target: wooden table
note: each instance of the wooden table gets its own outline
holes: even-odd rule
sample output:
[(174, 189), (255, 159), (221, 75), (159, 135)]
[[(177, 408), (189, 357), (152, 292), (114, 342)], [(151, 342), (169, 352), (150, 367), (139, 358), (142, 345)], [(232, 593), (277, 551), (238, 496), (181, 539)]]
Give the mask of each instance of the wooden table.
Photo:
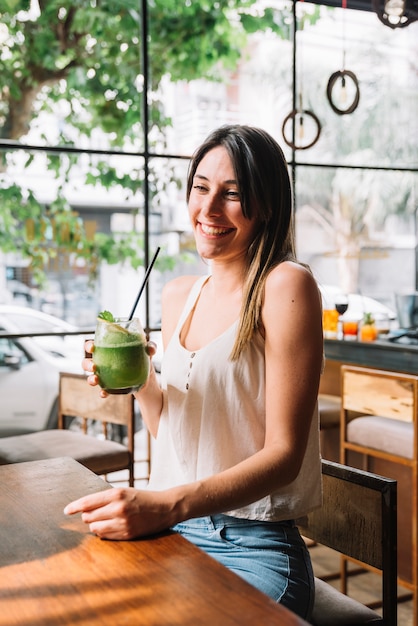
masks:
[(169, 533), (150, 538), (127, 542), (103, 541), (91, 534), (81, 520), (81, 516), (66, 517), (62, 510), (68, 502), (87, 493), (109, 488), (108, 484), (72, 459), (60, 458), (49, 460), (0, 466), (0, 626), (100, 626), (106, 625), (149, 626), (214, 626), (245, 625), (303, 626), (305, 622), (251, 586), (180, 536)]

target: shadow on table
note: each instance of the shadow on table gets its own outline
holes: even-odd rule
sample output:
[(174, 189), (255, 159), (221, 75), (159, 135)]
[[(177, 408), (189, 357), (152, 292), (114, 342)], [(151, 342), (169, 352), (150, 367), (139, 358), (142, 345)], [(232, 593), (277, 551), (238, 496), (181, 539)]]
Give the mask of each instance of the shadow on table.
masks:
[[(32, 532), (26, 532), (27, 539), (22, 542), (22, 536), (25, 536), (16, 526), (7, 533), (7, 541), (2, 547), (0, 558), (0, 567), (8, 566), (36, 560), (42, 560), (61, 552), (75, 548), (82, 543), (88, 532), (87, 528), (80, 527), (81, 521), (79, 520), (70, 523), (66, 518), (67, 526), (59, 524), (54, 529), (54, 533), (50, 532), (51, 522), (45, 521), (43, 528), (35, 527)], [(30, 520), (27, 520), (27, 525), (30, 529)]]

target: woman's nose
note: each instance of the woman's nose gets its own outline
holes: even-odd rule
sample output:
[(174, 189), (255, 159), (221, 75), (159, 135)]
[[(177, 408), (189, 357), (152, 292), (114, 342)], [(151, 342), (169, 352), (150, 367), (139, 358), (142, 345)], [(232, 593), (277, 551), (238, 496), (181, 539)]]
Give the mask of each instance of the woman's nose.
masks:
[(201, 204), (201, 208), (202, 212), (206, 215), (219, 215), (222, 211), (221, 203), (218, 194), (207, 194), (203, 199)]

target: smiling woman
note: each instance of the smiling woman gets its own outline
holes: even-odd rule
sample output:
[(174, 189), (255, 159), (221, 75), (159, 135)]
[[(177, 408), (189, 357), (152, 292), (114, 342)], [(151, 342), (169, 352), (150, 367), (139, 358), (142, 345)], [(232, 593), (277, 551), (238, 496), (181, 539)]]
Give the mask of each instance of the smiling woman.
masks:
[[(145, 491), (123, 489), (90, 495), (69, 504), (64, 511), (68, 514), (80, 513), (92, 532), (105, 539), (129, 539), (172, 528), (259, 589), (303, 617), (309, 619), (314, 596), (313, 575), (308, 551), (293, 521), (321, 503), (321, 473), (317, 400), (323, 348), (320, 293), (310, 270), (295, 259), (291, 221), (292, 207), (288, 169), (280, 146), (266, 131), (253, 127), (228, 124), (214, 131), (194, 154), (190, 164), (187, 187), (189, 214), (198, 252), (210, 266), (210, 276), (181, 276), (165, 285), (162, 297), (162, 332), (164, 348), (160, 382), (153, 368), (147, 381), (135, 394), (143, 418), (155, 440), (149, 488)], [(83, 360), (90, 385), (100, 384), (92, 359)]]

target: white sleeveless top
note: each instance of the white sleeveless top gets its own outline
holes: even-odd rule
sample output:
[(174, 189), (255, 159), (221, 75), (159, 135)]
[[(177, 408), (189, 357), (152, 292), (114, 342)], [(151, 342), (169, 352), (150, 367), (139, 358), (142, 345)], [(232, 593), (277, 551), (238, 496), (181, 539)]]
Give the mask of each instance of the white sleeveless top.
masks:
[[(195, 481), (220, 472), (244, 460), (263, 448), (265, 429), (265, 375), (264, 340), (258, 332), (236, 361), (229, 360), (238, 327), (238, 321), (206, 346), (196, 351), (189, 351), (180, 344), (180, 331), (199, 295), (207, 276), (203, 276), (193, 285), (181, 316), (163, 357), (161, 377), (164, 401), (156, 440), (153, 444), (152, 466), (149, 489), (160, 490)], [(249, 505), (223, 513), (242, 518), (267, 521), (289, 520), (304, 515), (321, 504), (321, 470), (319, 446), (319, 419), (317, 408), (312, 420), (306, 453), (298, 476), (293, 482)]]

